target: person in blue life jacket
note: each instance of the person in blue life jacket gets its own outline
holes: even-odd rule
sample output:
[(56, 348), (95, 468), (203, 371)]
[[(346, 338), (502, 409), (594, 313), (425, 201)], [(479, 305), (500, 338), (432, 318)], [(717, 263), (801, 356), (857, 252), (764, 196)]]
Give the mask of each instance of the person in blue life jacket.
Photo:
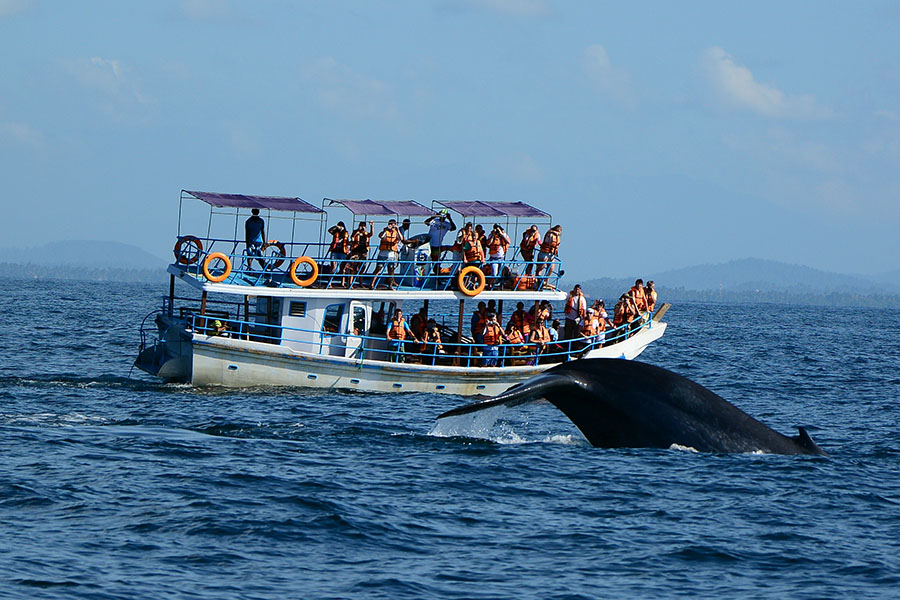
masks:
[[(251, 212), (252, 214), (245, 222), (245, 236), (246, 254), (249, 256), (262, 257), (262, 248), (265, 242), (265, 222), (259, 215), (259, 208), (253, 208)], [(261, 258), (257, 258), (260, 265), (265, 269), (265, 264)]]

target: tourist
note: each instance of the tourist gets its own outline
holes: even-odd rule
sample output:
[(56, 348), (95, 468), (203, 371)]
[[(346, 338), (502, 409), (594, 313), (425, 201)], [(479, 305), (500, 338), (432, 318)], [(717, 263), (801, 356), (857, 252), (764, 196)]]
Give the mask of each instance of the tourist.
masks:
[(426, 326), (425, 332), (422, 338), (422, 353), (429, 358), (428, 364), (435, 365), (437, 356), (441, 354), (445, 354), (438, 325), (435, 320), (429, 320)]
[[(262, 258), (262, 248), (266, 241), (265, 226), (264, 220), (260, 217), (258, 208), (251, 209), (251, 215), (245, 222), (245, 251), (248, 256), (253, 257), (260, 257), (256, 259), (264, 270), (266, 265)], [(248, 267), (252, 267), (253, 258), (248, 259)]]
[(550, 329), (546, 327), (544, 319), (539, 317), (536, 321), (530, 336), (530, 342), (535, 345), (535, 365), (539, 362), (540, 355), (546, 352), (547, 344), (549, 344), (553, 341), (551, 336)]
[(426, 219), (424, 223), (429, 226), (429, 231), (430, 257), (432, 264), (432, 273), (436, 276), (440, 274), (440, 259), (442, 254), (444, 238), (447, 232), (456, 230), (456, 226), (451, 217), (448, 210), (444, 209), (437, 214)]
[(391, 362), (406, 362), (402, 351), (404, 340), (409, 337), (418, 342), (419, 341), (408, 325), (403, 317), (402, 310), (398, 308), (394, 312), (394, 316), (387, 329), (386, 336), (391, 354)]
[(556, 225), (546, 232), (541, 245), (537, 260), (538, 264), (535, 275), (540, 281), (542, 274), (546, 271), (546, 275), (544, 276), (542, 288), (549, 287), (548, 281), (553, 272), (553, 267), (552, 262), (558, 255), (558, 251), (561, 240), (561, 225)]
[(470, 330), (474, 339), (476, 344), (481, 345), (483, 341), (482, 337), (487, 318), (488, 311), (485, 302), (482, 301), (478, 303), (476, 310), (473, 313), (470, 323)]
[(345, 265), (344, 273), (351, 276), (349, 284), (351, 287), (355, 282), (356, 276), (365, 272), (365, 262), (368, 257), (370, 239), (373, 234), (373, 221), (368, 221), (369, 227), (367, 231), (366, 224), (364, 221), (359, 223), (350, 238), (350, 247), (348, 257), (348, 261)]
[(576, 284), (570, 292), (566, 303), (564, 315), (565, 319), (564, 330), (562, 336), (563, 340), (575, 338), (578, 330), (579, 321), (584, 318), (587, 308), (587, 300), (583, 294), (580, 284)]
[(348, 257), (350, 245), (350, 235), (343, 221), (338, 221), (338, 223), (327, 230), (332, 237), (331, 243), (329, 247), (328, 255), (332, 259), (331, 268), (332, 278), (329, 280), (332, 281), (335, 275), (341, 274), (344, 269), (344, 264)]
[(524, 274), (529, 276), (532, 272), (534, 257), (534, 250), (541, 241), (541, 237), (537, 225), (532, 225), (523, 232), (522, 239), (520, 243), (520, 254), (525, 264)]
[(510, 238), (499, 224), (494, 224), (492, 231), (486, 240), (488, 259), (485, 275), (498, 279), (502, 270), (504, 258), (511, 242)]
[(518, 302), (517, 307), (510, 317), (510, 323), (514, 323), (521, 332), (526, 342), (529, 341), (529, 337), (531, 329), (531, 325), (532, 321), (524, 309), (524, 302)]
[(658, 296), (655, 287), (654, 281), (651, 280), (647, 282), (645, 289), (645, 295), (647, 303), (647, 308), (648, 312), (652, 313), (654, 312)]
[(378, 275), (386, 265), (390, 277), (389, 288), (396, 289), (397, 284), (394, 278), (395, 269), (397, 265), (399, 244), (404, 240), (400, 231), (397, 227), (395, 219), (390, 219), (387, 226), (379, 234), (380, 241), (378, 257), (378, 262), (374, 271), (371, 285), (371, 289), (375, 289), (377, 285)]
[(482, 338), (483, 340), (483, 360), (482, 365), (486, 367), (492, 367), (497, 365), (498, 347), (502, 341), (507, 339), (502, 328), (497, 321), (495, 313), (488, 313), (486, 322)]

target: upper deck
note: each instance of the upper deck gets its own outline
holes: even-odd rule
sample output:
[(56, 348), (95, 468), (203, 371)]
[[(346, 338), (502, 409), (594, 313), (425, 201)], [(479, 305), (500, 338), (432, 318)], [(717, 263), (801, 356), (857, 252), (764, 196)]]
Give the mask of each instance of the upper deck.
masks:
[[(433, 201), (430, 208), (411, 200), (399, 201), (346, 200), (323, 199), (321, 208), (296, 198), (181, 191), (178, 234), (174, 249), (175, 259), (167, 270), (174, 276), (201, 290), (245, 295), (414, 299), (462, 299), (477, 296), (481, 299), (562, 299), (566, 295), (556, 289), (563, 271), (558, 255), (543, 254), (540, 263), (523, 257), (519, 244), (526, 229), (535, 225), (541, 237), (552, 225), (551, 215), (522, 202)], [(497, 226), (508, 236), (510, 244), (506, 252), (475, 264), (457, 237), (466, 223), (482, 227), (488, 234)], [(372, 234), (368, 253), (348, 256), (331, 252), (333, 236), (327, 230), (339, 222), (351, 223), (344, 227), (351, 233), (359, 223)], [(407, 227), (397, 252), (388, 256), (379, 252), (379, 234), (391, 219)], [(244, 238), (244, 224), (256, 208), (265, 222), (265, 243), (255, 247)], [(428, 225), (436, 220), (451, 224), (433, 258)], [(204, 232), (198, 204), (208, 209)], [(540, 248), (535, 248), (534, 259), (538, 258)]]

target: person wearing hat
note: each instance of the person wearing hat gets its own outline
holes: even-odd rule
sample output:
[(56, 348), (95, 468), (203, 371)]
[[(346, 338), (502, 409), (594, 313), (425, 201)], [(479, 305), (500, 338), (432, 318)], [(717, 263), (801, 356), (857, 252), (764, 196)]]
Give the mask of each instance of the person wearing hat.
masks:
[(439, 275), (440, 271), (440, 260), (443, 250), (443, 241), (447, 232), (456, 230), (456, 226), (451, 217), (448, 210), (444, 209), (437, 214), (427, 218), (424, 223), (429, 226), (430, 259), (433, 264), (432, 271), (433, 275)]
[(575, 338), (578, 330), (579, 322), (585, 315), (588, 307), (586, 299), (583, 294), (580, 284), (576, 284), (570, 293), (565, 306), (565, 319), (564, 330), (562, 336), (563, 340)]
[[(246, 254), (249, 256), (262, 257), (262, 248), (265, 242), (266, 237), (265, 232), (265, 222), (259, 215), (259, 209), (254, 207), (251, 211), (251, 215), (245, 222), (245, 240)], [(256, 259), (264, 269), (265, 264), (261, 257)], [(249, 262), (252, 262), (252, 257)]]

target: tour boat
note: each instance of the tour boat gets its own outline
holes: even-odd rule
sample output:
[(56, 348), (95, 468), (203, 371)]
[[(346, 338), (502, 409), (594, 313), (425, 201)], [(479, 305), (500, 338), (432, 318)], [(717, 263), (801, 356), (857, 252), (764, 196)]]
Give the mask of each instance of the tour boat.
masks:
[[(147, 315), (141, 327), (141, 346), (134, 365), (166, 381), (188, 382), (195, 386), (297, 386), (373, 392), (426, 392), (463, 395), (495, 395), (559, 362), (598, 357), (633, 359), (663, 334), (667, 325), (660, 320), (668, 305), (625, 326), (592, 337), (547, 344), (539, 355), (535, 344), (500, 344), (495, 364), (484, 355), (484, 347), (467, 334), (471, 317), (479, 301), (491, 304), (503, 325), (521, 301), (526, 311), (544, 300), (556, 303), (555, 310), (568, 294), (558, 288), (562, 264), (556, 255), (544, 263), (524, 261), (518, 248), (522, 231), (534, 224), (543, 232), (553, 225), (550, 214), (522, 202), (432, 201), (431, 208), (412, 200), (387, 201), (323, 199), (321, 207), (297, 198), (181, 191), (174, 261), (168, 266), (169, 288), (160, 308)], [(463, 223), (472, 221), (490, 230), (496, 225), (504, 229), (512, 243), (502, 260), (475, 265), (454, 241)], [(329, 254), (328, 227), (343, 218), (352, 233), (358, 222), (375, 222), (368, 254), (346, 259)], [(440, 331), (440, 342), (389, 341), (386, 331), (396, 308), (402, 308), (406, 322), (424, 307), (425, 316)], [(393, 278), (379, 259), (379, 231), (389, 221), (405, 218), (422, 233), (404, 235), (409, 243), (401, 244)], [(426, 220), (450, 221), (457, 229), (445, 234), (438, 261), (432, 262)], [(261, 248), (247, 245), (243, 224), (256, 208), (265, 222), (265, 242)]]

